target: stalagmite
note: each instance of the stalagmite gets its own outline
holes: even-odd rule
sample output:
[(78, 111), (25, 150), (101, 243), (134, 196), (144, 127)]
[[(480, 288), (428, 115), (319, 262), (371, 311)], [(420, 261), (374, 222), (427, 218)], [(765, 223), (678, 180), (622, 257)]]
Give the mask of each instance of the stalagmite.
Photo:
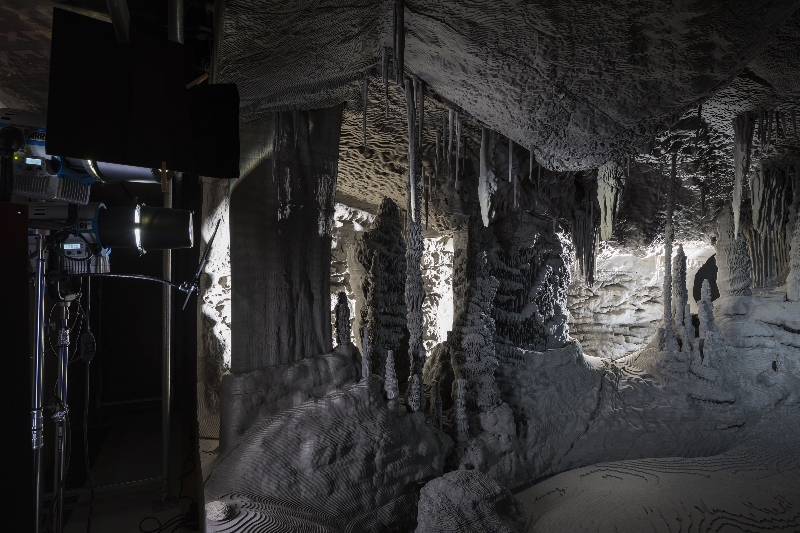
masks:
[(682, 351), (688, 354), (692, 354), (695, 342), (695, 329), (692, 320), (691, 307), (687, 302), (684, 307), (683, 320), (683, 340)]
[(677, 160), (677, 153), (673, 153), (667, 196), (666, 221), (664, 233), (664, 251), (665, 256), (664, 263), (665, 270), (663, 296), (664, 304), (664, 338), (665, 342), (664, 349), (671, 352), (677, 351), (678, 347), (674, 337), (672, 309), (672, 250), (673, 232), (672, 221), (673, 215)]
[(388, 350), (385, 365), (384, 389), (389, 400), (395, 400), (399, 394), (397, 377), (396, 374), (393, 350)]
[(434, 427), (440, 430), (442, 429), (442, 411), (441, 388), (441, 382), (438, 380), (434, 380), (431, 387), (431, 416)]
[(733, 145), (734, 167), (735, 174), (734, 176), (733, 205), (734, 219), (734, 236), (739, 236), (740, 207), (742, 195), (742, 186), (744, 178), (747, 177), (750, 164), (750, 158), (754, 126), (748, 113), (744, 113), (733, 119), (734, 140)]
[(732, 209), (723, 211), (718, 221), (719, 231), (715, 247), (717, 251), (718, 279), (718, 285), (722, 294), (733, 296), (751, 296), (751, 262), (746, 241), (744, 235), (734, 236), (734, 226)]
[(490, 136), (493, 134), (488, 128), (483, 128), (482, 132), (480, 154), (480, 169), (478, 189), (478, 193), (483, 224), (488, 227), (490, 220), (491, 199), (497, 187), (495, 180), (494, 170), (494, 166), (490, 158), (492, 153)]
[(334, 310), (336, 319), (336, 325), (337, 345), (343, 346), (349, 344), (351, 340), (350, 311), (346, 293), (342, 291), (338, 293), (337, 299), (337, 303)]
[(469, 423), (466, 405), (466, 379), (459, 379), (456, 381), (455, 402), (454, 422), (456, 430), (456, 439), (459, 444), (465, 444), (469, 439)]
[(713, 313), (713, 304), (711, 298), (711, 287), (708, 279), (704, 279), (701, 288), (701, 300), (698, 304), (698, 315), (699, 325), (698, 329), (699, 339), (702, 341), (706, 339), (706, 335), (709, 331), (713, 331), (715, 328)]
[[(366, 325), (373, 336), (371, 340), (372, 352), (372, 370), (383, 377), (388, 350), (395, 350), (400, 345), (405, 334), (406, 307), (404, 290), (406, 279), (406, 249), (403, 231), (403, 222), (399, 209), (391, 199), (384, 198), (370, 230), (366, 231), (356, 246), (356, 258), (368, 274), (364, 277), (362, 288), (365, 302), (361, 310), (361, 323)], [(398, 375), (405, 376), (408, 371), (407, 358), (403, 357), (399, 360), (395, 359), (395, 367)]]
[(371, 376), (371, 367), (370, 362), (371, 354), (371, 350), (368, 327), (362, 327), (362, 354), (361, 352), (362, 365), (361, 378), (363, 382)]
[(672, 323), (676, 331), (681, 333), (684, 326), (684, 309), (688, 300), (688, 292), (686, 286), (686, 256), (684, 252), (682, 244), (679, 244), (673, 261), (672, 270)]
[(467, 409), (471, 412), (485, 412), (501, 403), (500, 394), (495, 381), (494, 372), (498, 365), (494, 342), (495, 322), (491, 315), (499, 283), (497, 279), (489, 274), (486, 252), (480, 252), (479, 256), (474, 258), (474, 278), (469, 281), (466, 313), (460, 318), (455, 326), (459, 334), (460, 346), (453, 356), (454, 369), (457, 376), (465, 378), (467, 382), (468, 393), (467, 398)]
[(600, 239), (607, 242), (612, 236), (616, 218), (622, 199), (625, 183), (625, 178), (623, 174), (621, 166), (616, 162), (609, 162), (598, 168), (598, 185), (597, 194), (600, 211), (601, 220), (600, 225)]
[(406, 394), (406, 403), (411, 412), (417, 412), (423, 409), (424, 405), (424, 398), (422, 386), (421, 375), (419, 374), (411, 374), (411, 382)]

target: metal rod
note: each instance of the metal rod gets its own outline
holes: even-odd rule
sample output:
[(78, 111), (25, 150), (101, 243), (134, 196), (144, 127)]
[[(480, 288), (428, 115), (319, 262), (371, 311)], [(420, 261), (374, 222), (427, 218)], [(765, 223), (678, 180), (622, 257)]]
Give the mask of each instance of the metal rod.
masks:
[[(170, 441), (171, 395), (172, 391), (171, 386), (172, 298), (172, 292), (169, 286), (164, 285), (162, 290), (163, 325), (162, 346), (162, 496), (165, 501), (170, 495), (171, 486), (170, 465)], [(169, 0), (168, 36), (171, 41), (184, 43), (184, 0)], [(172, 281), (172, 251), (168, 249), (163, 251), (162, 276), (168, 282)], [(173, 202), (173, 182), (169, 181), (163, 196), (165, 208), (171, 209)]]
[(184, 42), (184, 0), (169, 0), (168, 22), (169, 34), (169, 40), (183, 44)]
[(44, 243), (44, 235), (38, 235), (36, 241), (36, 250), (37, 254), (36, 265), (36, 320), (34, 326), (34, 344), (35, 348), (32, 369), (32, 409), (31, 413), (32, 433), (32, 446), (34, 453), (35, 524), (34, 532), (39, 533), (40, 529), (40, 520), (42, 489), (42, 471), (43, 421), (43, 382), (45, 313), (44, 296), (45, 274)]
[[(163, 323), (162, 350), (162, 480), (162, 494), (165, 500), (170, 494), (171, 485), (170, 472), (170, 426), (171, 404), (171, 344), (172, 292), (169, 286), (163, 286), (162, 291)], [(171, 250), (163, 250), (162, 277), (169, 282), (172, 278), (172, 261)], [(172, 208), (172, 200), (173, 184), (171, 180), (164, 195), (164, 208)]]

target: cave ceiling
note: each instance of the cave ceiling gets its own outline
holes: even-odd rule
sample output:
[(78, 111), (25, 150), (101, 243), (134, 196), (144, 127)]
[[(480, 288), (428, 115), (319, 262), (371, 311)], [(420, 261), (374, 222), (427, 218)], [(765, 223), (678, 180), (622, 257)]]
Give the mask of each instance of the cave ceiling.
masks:
[[(678, 151), (678, 239), (707, 241), (710, 225), (729, 198), (733, 179), (731, 120), (742, 111), (781, 110), (786, 122), (800, 93), (800, 66), (795, 59), (800, 48), (800, 2), (613, 2), (425, 1), (405, 1), (405, 72), (424, 81), (426, 90), (423, 164), (427, 175), (435, 175), (435, 138), (450, 108), (462, 119), (464, 138), (462, 169), (476, 168), (481, 128), (491, 128), (523, 150), (531, 149), (551, 181), (616, 160), (627, 166), (628, 185), (637, 195), (624, 199), (615, 236), (633, 246), (651, 243), (663, 229), (663, 176), (669, 174), (669, 152)], [(278, 2), (263, 0), (232, 0), (224, 12), (219, 58), (219, 79), (240, 85), (243, 121), (254, 120), (276, 110), (320, 107), (346, 100), (341, 146), (338, 192), (342, 201), (373, 211), (385, 195), (404, 206), (407, 174), (407, 128), (404, 90), (394, 82), (390, 61), (388, 90), (383, 87), (382, 48), (393, 48), (393, 2)], [(754, 162), (767, 155), (794, 153), (799, 139), (787, 125), (766, 151), (754, 146)], [(439, 206), (431, 209), (431, 227), (446, 231), (459, 223)], [(364, 147), (362, 83), (368, 82), (366, 143)]]

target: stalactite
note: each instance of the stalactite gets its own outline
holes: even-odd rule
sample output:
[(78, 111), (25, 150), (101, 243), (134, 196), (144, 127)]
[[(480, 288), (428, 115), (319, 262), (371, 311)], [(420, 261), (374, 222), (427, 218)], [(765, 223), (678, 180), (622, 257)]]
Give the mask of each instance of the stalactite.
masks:
[(598, 168), (598, 181), (597, 196), (600, 209), (600, 239), (607, 242), (612, 236), (617, 214), (620, 206), (624, 191), (625, 181), (621, 166), (615, 162), (609, 162)]
[(460, 444), (465, 444), (469, 439), (469, 422), (467, 414), (466, 399), (466, 380), (462, 378), (456, 381), (454, 421), (456, 430), (456, 441)]
[(384, 46), (382, 49), (382, 77), (384, 93), (385, 107), (385, 118), (388, 119), (389, 117), (389, 109), (388, 86), (388, 78), (389, 64), (388, 49)]
[(386, 360), (385, 367), (384, 388), (388, 400), (391, 401), (396, 400), (399, 394), (398, 384), (395, 367), (394, 355), (393, 350), (388, 350)]
[(458, 188), (459, 178), (459, 166), (460, 161), (459, 159), (461, 151), (461, 121), (460, 117), (457, 112), (455, 115), (456, 143), (455, 164), (455, 180), (456, 188)]
[(405, 84), (408, 126), (408, 150), (409, 172), (409, 208), (410, 220), (414, 221), (418, 221), (419, 217), (418, 207), (419, 199), (416, 184), (418, 180), (416, 175), (417, 171), (417, 157), (416, 140), (417, 134), (415, 126), (415, 118), (414, 95), (411, 80), (406, 79)]
[(454, 109), (450, 108), (448, 110), (448, 135), (447, 156), (448, 164), (447, 162), (448, 174), (451, 174), (451, 163), (453, 148), (454, 126)]
[(478, 192), (481, 214), (484, 226), (488, 227), (490, 220), (491, 199), (497, 187), (494, 171), (494, 166), (490, 158), (492, 153), (490, 137), (492, 133), (488, 128), (483, 128), (482, 132), (480, 154), (480, 168)]
[(363, 136), (363, 146), (366, 156), (367, 138), (367, 122), (368, 100), (368, 78), (365, 77), (363, 81), (362, 88), (363, 112), (362, 132)]
[[(733, 145), (734, 167), (735, 174), (734, 179), (733, 201), (734, 223), (734, 235), (738, 237), (739, 231), (740, 207), (742, 195), (742, 187), (744, 178), (747, 177), (749, 169), (754, 125), (748, 113), (743, 113), (733, 119), (734, 140)], [(758, 123), (761, 124), (761, 118)]]
[(336, 331), (337, 345), (348, 345), (351, 341), (350, 311), (346, 293), (342, 291), (337, 294), (337, 302), (334, 309), (334, 313), (336, 318)]
[(513, 141), (509, 136), (508, 141), (508, 182), (511, 183), (512, 181), (512, 171), (513, 149)]
[(395, 67), (396, 71), (396, 83), (403, 85), (404, 75), (404, 63), (405, 41), (405, 11), (404, 0), (395, 0), (395, 15), (396, 19), (395, 34), (395, 55), (396, 63)]
[(531, 146), (528, 151), (529, 151), (529, 180), (532, 184), (533, 182), (533, 168), (534, 158), (533, 147)]
[(361, 357), (362, 361), (361, 380), (366, 381), (371, 375), (371, 367), (370, 362), (371, 354), (371, 350), (368, 327), (362, 327), (362, 350)]
[(576, 195), (582, 192), (582, 196), (576, 199), (577, 204), (572, 214), (572, 241), (574, 245), (580, 271), (589, 286), (594, 285), (595, 263), (595, 252), (598, 226), (595, 215), (595, 204), (597, 197), (596, 187), (598, 183), (593, 180), (586, 182), (580, 182), (576, 180)]
[(415, 78), (415, 82), (418, 80), (416, 104), (418, 111), (418, 138), (417, 145), (420, 153), (422, 153), (424, 120), (424, 95), (425, 83), (422, 79)]
[(439, 174), (440, 172), (439, 166), (441, 158), (441, 154), (440, 145), (442, 141), (441, 137), (444, 130), (440, 131), (437, 127), (436, 132), (436, 144), (435, 149), (434, 172), (435, 176), (434, 181), (434, 187), (438, 187)]
[(422, 370), (425, 359), (425, 348), (423, 343), (424, 325), (423, 302), (425, 295), (421, 267), (423, 248), (423, 242), (420, 215), (421, 211), (421, 182), (420, 177), (421, 165), (417, 143), (417, 132), (415, 126), (415, 117), (414, 98), (411, 80), (406, 80), (405, 88), (406, 92), (408, 123), (409, 154), (408, 213), (406, 228), (406, 265), (407, 269), (405, 291), (407, 315), (407, 326), (409, 333), (410, 389), (406, 396), (406, 402), (413, 412), (424, 408), (424, 396), (422, 392)]

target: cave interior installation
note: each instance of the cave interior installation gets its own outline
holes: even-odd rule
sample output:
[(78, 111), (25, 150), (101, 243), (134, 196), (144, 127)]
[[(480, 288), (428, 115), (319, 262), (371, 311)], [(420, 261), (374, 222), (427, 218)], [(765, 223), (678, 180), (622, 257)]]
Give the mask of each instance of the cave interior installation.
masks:
[(293, 2), (230, 0), (218, 3), (213, 82), (237, 84), (240, 98), (240, 178), (203, 182), (203, 239), (224, 219), (201, 286), (198, 401), (207, 531), (367, 532), (800, 531), (800, 64), (800, 2), (555, 2), (415, 0)]

